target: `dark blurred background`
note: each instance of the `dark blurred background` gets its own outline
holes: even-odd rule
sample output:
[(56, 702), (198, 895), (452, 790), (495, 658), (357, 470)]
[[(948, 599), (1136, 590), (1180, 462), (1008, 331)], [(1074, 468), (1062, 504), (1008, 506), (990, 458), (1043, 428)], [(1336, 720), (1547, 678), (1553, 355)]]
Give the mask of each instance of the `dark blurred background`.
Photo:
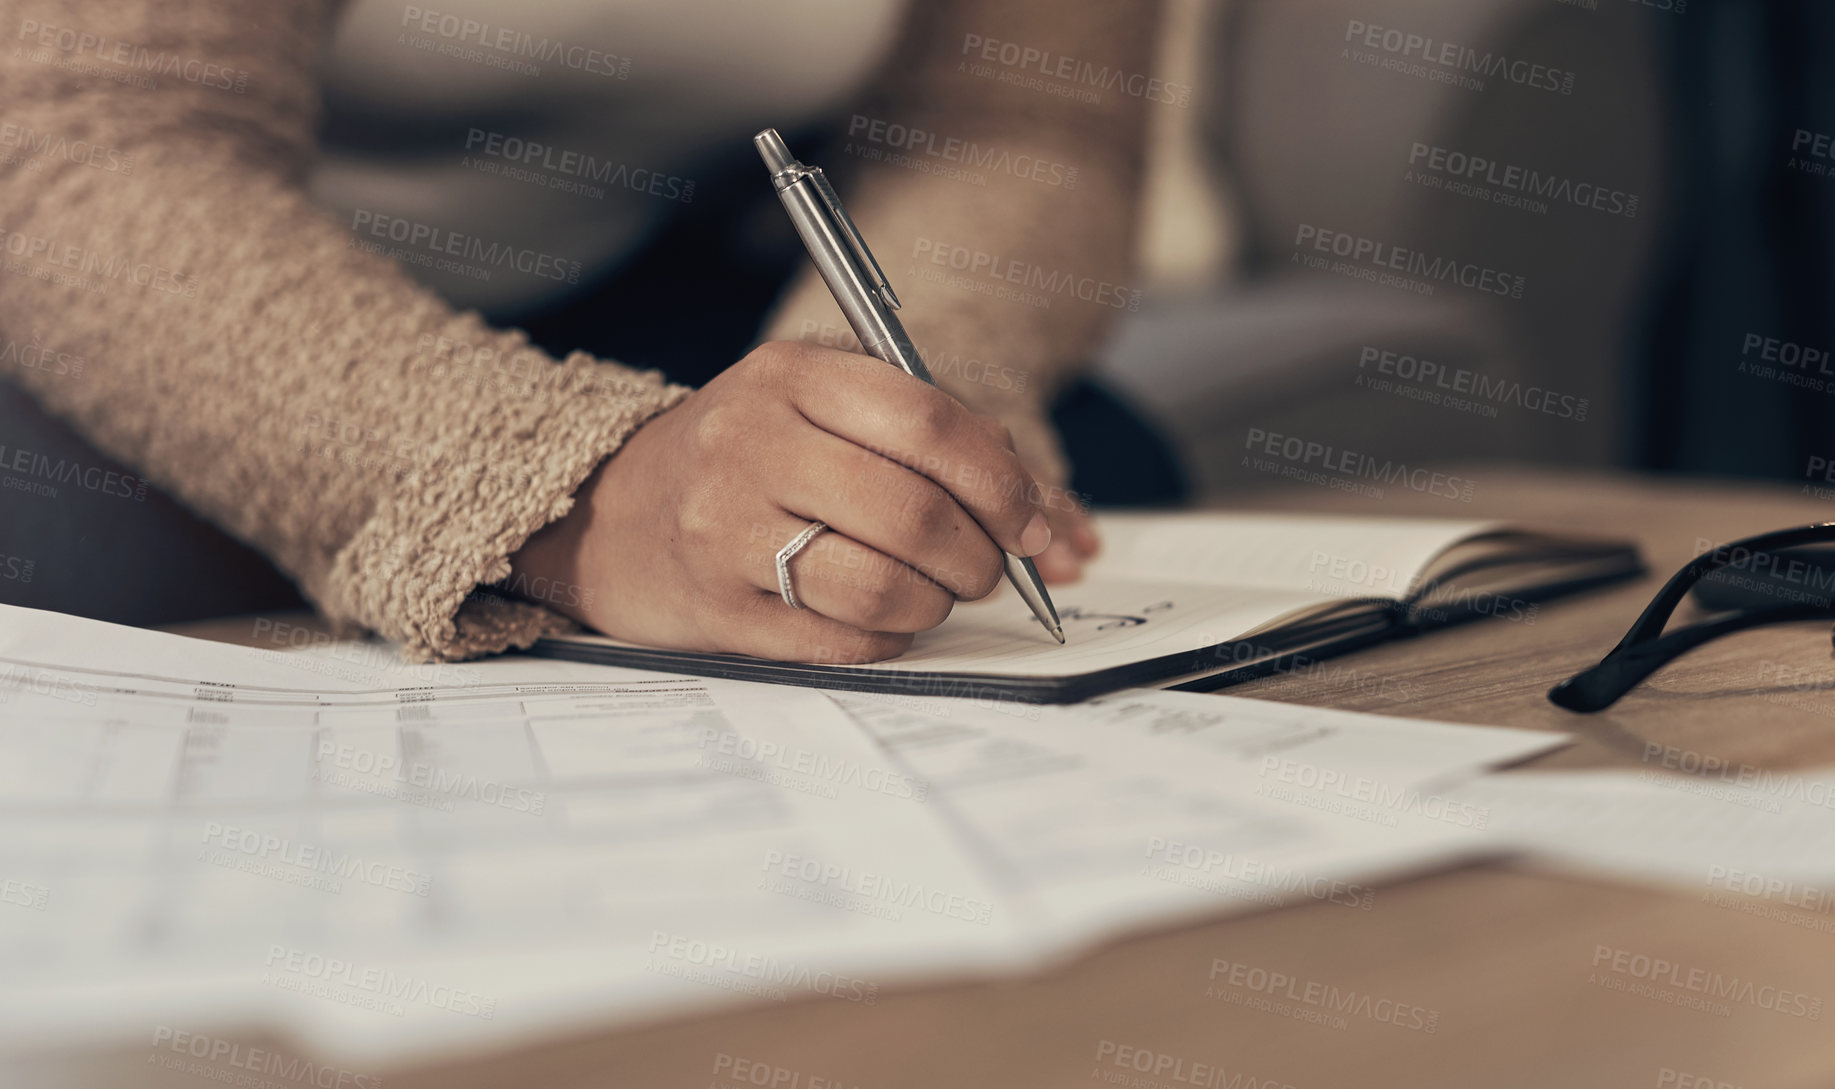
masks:
[[(1835, 454), (1831, 202), (1835, 195), (1835, 5), (1801, 0), (1171, 0), (1157, 75), (1198, 88), (1190, 108), (1152, 110), (1151, 168), (1141, 256), (1146, 303), (1091, 354), (1090, 377), (1057, 406), (1081, 490), (1099, 505), (1213, 499), (1284, 484), (1243, 460), (1252, 434), (1283, 434), (1412, 465), (1495, 463), (1725, 475), (1814, 485)], [(558, 352), (582, 348), (698, 382), (745, 350), (784, 279), (802, 261), (748, 148), (696, 165), (701, 188), (624, 264), (557, 306), (491, 314)], [(289, 602), (292, 590), (264, 563), (158, 495), (139, 505), (78, 491), (53, 504), (0, 492), (0, 553), (81, 557), (0, 587), (3, 600), (155, 624)], [(1480, 270), (1508, 294), (1441, 280), (1418, 287), (1373, 281), (1376, 263), (1318, 248), (1322, 237)], [(0, 421), (11, 444), (45, 452), (88, 448), (9, 386), (0, 385)], [(644, 320), (689, 287), (721, 302), (689, 331)], [(839, 123), (787, 134), (812, 162), (835, 154)], [(1498, 64), (1487, 73), (1430, 62), (1402, 39)], [(325, 122), (328, 145), (361, 135), (334, 107)]]

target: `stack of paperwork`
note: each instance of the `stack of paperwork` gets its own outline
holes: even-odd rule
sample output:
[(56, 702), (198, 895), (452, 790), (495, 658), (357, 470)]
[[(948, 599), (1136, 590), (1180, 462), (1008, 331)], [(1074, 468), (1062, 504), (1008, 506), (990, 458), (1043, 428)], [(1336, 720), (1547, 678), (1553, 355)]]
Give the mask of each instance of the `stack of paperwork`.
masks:
[(458, 665), (408, 666), (383, 644), (354, 642), (291, 651), (238, 647), (6, 606), (0, 612), (0, 1050), (136, 1046), (189, 1059), (195, 1041), (280, 1033), (318, 1061), (374, 1070), (726, 1004), (807, 996), (871, 1004), (893, 985), (1029, 971), (1117, 935), (1175, 921), (1303, 903), (1334, 912), (1368, 910), (1380, 882), (1500, 850), (1493, 809), (1517, 810), (1507, 790), (1474, 788), (1475, 773), (1562, 745), (1561, 734), (1454, 726), (1226, 697), (1131, 689), (1085, 704), (1056, 706), (844, 694), (516, 657)]

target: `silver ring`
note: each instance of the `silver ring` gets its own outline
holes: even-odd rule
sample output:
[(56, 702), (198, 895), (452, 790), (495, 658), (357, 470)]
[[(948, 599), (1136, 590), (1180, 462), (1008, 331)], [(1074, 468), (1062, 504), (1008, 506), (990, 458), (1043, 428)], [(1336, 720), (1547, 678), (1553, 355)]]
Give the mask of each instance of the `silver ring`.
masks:
[(829, 527), (821, 521), (815, 521), (805, 528), (788, 544), (776, 554), (776, 570), (781, 593), (785, 602), (793, 608), (800, 610), (805, 607), (797, 598), (792, 586), (789, 563), (809, 542)]

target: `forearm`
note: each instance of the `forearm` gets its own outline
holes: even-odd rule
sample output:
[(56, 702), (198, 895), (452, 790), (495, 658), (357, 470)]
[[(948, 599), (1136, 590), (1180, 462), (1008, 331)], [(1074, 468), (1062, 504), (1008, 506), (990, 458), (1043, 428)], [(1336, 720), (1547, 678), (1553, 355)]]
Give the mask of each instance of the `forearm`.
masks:
[[(652, 377), (578, 356), (558, 366), (516, 334), (493, 331), (474, 315), (455, 312), (312, 205), (298, 184), (312, 149), (311, 57), (328, 14), (321, 5), (274, 2), (254, 8), (264, 25), (251, 29), (219, 8), (86, 11), (76, 32), (247, 73), (244, 92), (178, 80), (151, 90), (76, 70), (66, 52), (8, 57), (9, 120), (56, 139), (82, 137), (127, 171), (48, 154), (31, 170), (16, 156), (0, 170), (9, 264), (0, 273), (0, 329), (15, 341), (36, 333), (57, 351), (86, 361), (80, 376), (0, 361), (17, 380), (99, 446), (276, 561), (327, 614), (384, 632), (418, 655), (459, 656), (516, 644), (560, 625), (559, 617), (501, 599), (470, 599), (476, 586), (509, 574), (508, 555), (530, 534), (563, 512), (575, 487), (641, 421), (681, 396)], [(77, 23), (62, 4), (20, 4), (4, 25)], [(104, 45), (80, 60), (89, 69), (110, 63)]]
[[(844, 153), (831, 162), (851, 211), (906, 304), (900, 314), (942, 385), (971, 405), (994, 413), (1045, 403), (1069, 380), (1108, 325), (1138, 301), (1131, 268), (1148, 110), (1167, 107), (1143, 92), (1152, 57), (1158, 3), (1067, 6), (1027, 0), (994, 8), (962, 2), (916, 5), (900, 49), (870, 96), (848, 119)], [(1074, 97), (987, 78), (1014, 69), (982, 59), (990, 43), (1011, 43), (1068, 64), (1066, 72), (1106, 69), (1123, 77), (1105, 89), (1074, 80), (1044, 79), (1049, 86), (1090, 92)], [(771, 336), (832, 341), (843, 320), (813, 272), (801, 276), (772, 322)]]

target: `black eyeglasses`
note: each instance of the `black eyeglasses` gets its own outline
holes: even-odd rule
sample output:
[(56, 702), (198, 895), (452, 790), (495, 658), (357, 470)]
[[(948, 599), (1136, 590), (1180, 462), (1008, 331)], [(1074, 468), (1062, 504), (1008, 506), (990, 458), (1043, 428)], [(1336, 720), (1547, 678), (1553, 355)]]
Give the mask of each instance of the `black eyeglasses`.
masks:
[[(1835, 561), (1825, 556), (1815, 560), (1782, 555), (1784, 550), (1812, 545), (1835, 545), (1835, 523), (1822, 523), (1755, 536), (1722, 545), (1695, 558), (1665, 584), (1618, 644), (1600, 662), (1553, 687), (1547, 695), (1554, 704), (1575, 712), (1594, 712), (1609, 707), (1656, 670), (1690, 650), (1720, 636), (1766, 624), (1835, 616)], [(1737, 607), (1752, 596), (1774, 597), (1785, 603), (1754, 607), (1746, 605), (1735, 613), (1662, 635), (1663, 628), (1686, 595), (1713, 572), (1731, 567), (1764, 572), (1741, 579), (1746, 594), (1723, 595)]]

